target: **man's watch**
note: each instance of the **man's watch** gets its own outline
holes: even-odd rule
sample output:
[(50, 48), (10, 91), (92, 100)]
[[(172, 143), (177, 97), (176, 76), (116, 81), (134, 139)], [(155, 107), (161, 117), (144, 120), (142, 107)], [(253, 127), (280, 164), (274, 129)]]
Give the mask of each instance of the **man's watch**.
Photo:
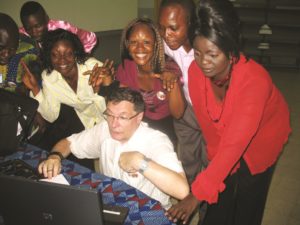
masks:
[(152, 160), (151, 159), (144, 156), (144, 157), (141, 162), (140, 164), (139, 171), (138, 169), (139, 173), (143, 174), (148, 168), (149, 166), (148, 162)]
[(56, 155), (59, 156), (60, 160), (62, 161), (64, 158), (64, 156), (62, 155), (63, 154), (57, 151), (51, 151), (48, 155), (48, 157), (52, 155)]

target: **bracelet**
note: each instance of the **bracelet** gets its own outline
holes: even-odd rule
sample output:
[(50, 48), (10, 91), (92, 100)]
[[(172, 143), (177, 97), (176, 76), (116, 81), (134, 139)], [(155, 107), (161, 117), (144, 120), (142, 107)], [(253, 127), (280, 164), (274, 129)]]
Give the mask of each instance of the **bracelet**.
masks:
[(63, 154), (57, 151), (51, 151), (48, 155), (48, 157), (52, 155), (56, 155), (59, 156), (60, 160), (63, 161), (61, 160), (65, 159), (63, 155), (61, 155)]

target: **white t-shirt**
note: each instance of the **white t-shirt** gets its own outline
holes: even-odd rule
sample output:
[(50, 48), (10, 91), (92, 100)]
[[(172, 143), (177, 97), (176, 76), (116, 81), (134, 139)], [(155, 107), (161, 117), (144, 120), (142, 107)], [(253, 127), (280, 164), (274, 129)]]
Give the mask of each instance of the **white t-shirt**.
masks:
[(181, 162), (178, 159), (172, 144), (167, 136), (161, 132), (148, 127), (146, 123), (142, 122), (133, 135), (126, 143), (122, 143), (113, 139), (110, 135), (108, 125), (106, 121), (103, 121), (92, 128), (84, 131), (78, 134), (74, 134), (67, 139), (71, 144), (71, 152), (78, 158), (99, 158), (100, 168), (104, 175), (120, 179), (139, 190), (143, 192), (152, 198), (158, 200), (164, 208), (168, 209), (171, 205), (169, 196), (161, 191), (153, 184), (141, 174), (138, 174), (138, 177), (132, 177), (126, 172), (121, 169), (118, 164), (121, 152), (138, 151), (157, 163), (176, 172), (180, 173), (184, 172)]
[(183, 82), (183, 91), (186, 99), (190, 104), (191, 102), (191, 100), (189, 95), (188, 86), (188, 70), (191, 63), (194, 59), (194, 50), (192, 49), (187, 53), (183, 47), (184, 46), (182, 46), (176, 50), (174, 50), (170, 49), (166, 43), (164, 41), (164, 45), (165, 53), (172, 58), (177, 63), (180, 68), (182, 72)]

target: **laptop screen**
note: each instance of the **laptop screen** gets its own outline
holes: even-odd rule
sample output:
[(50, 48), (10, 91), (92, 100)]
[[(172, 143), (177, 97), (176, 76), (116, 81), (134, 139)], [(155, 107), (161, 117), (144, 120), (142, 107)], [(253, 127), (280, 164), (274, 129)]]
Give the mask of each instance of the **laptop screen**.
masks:
[(0, 175), (0, 213), (3, 217), (5, 225), (21, 225), (26, 224), (35, 225), (39, 225), (43, 224), (48, 225), (60, 225), (64, 224), (77, 225), (89, 224), (90, 225), (103, 225), (102, 202), (101, 197), (96, 190), (84, 190), (74, 186), (70, 186), (46, 182), (37, 181), (15, 176)]

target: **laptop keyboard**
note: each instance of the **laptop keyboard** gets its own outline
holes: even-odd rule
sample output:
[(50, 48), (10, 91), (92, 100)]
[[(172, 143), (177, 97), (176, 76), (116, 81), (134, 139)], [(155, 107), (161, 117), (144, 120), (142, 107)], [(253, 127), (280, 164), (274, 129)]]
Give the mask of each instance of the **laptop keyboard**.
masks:
[(11, 160), (0, 163), (0, 174), (23, 177), (34, 180), (37, 180), (43, 177), (33, 168), (33, 167), (21, 160), (17, 159), (13, 160)]

